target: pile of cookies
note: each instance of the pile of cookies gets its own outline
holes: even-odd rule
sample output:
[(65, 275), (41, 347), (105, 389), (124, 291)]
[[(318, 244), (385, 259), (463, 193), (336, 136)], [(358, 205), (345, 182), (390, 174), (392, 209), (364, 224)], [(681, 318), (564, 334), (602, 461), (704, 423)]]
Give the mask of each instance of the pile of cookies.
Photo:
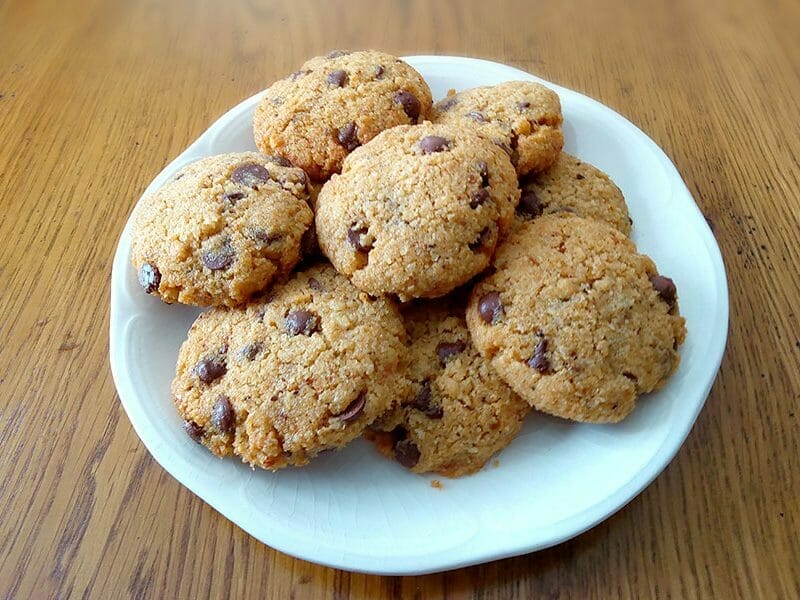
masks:
[(659, 388), (677, 367), (685, 330), (674, 284), (630, 240), (631, 223), (622, 193), (603, 172), (563, 152), (562, 117), (558, 95), (538, 83), (521, 81), (454, 92), (435, 105), (425, 79), (404, 61), (379, 51), (361, 51), (314, 58), (267, 90), (254, 115), (255, 151), (207, 157), (187, 166), (136, 208), (132, 233), (132, 261), (143, 290), (166, 301), (211, 307), (194, 322), (180, 351), (172, 393), (187, 434), (219, 456), (236, 455), (249, 464), (269, 469), (304, 465), (321, 452), (340, 448), (363, 434), (408, 469), (454, 477), (474, 472), (514, 439), (531, 408), (577, 422), (618, 422), (633, 410), (637, 397)]

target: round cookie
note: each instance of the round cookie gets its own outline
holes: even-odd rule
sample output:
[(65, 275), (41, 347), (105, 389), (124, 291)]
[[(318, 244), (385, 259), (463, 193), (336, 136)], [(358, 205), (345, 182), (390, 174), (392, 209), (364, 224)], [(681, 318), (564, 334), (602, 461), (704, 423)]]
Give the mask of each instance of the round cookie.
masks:
[(622, 192), (605, 173), (593, 166), (563, 151), (555, 163), (544, 172), (532, 175), (520, 182), (522, 193), (516, 213), (523, 219), (535, 218), (541, 215), (564, 211), (572, 212), (582, 217), (606, 222), (626, 235), (630, 236), (632, 223)]
[(515, 172), (506, 154), (495, 145), (462, 128), (427, 123), (417, 126), (400, 126), (386, 131), (348, 156), (342, 172), (325, 184), (317, 199), (316, 226), (320, 247), (339, 272), (349, 276), (357, 287), (374, 295), (387, 293), (396, 294), (402, 299), (442, 296), (479, 273), (488, 266), (498, 240), (510, 226), (519, 197)]
[(198, 317), (180, 351), (172, 392), (187, 433), (219, 456), (237, 455), (249, 464), (273, 470), (290, 465), (303, 465), (321, 451), (339, 448), (355, 438), (377, 417), (387, 411), (404, 392), (407, 351), (402, 320), (392, 300), (371, 298), (356, 289), (329, 265), (320, 265), (295, 275), (286, 283), (276, 287), (266, 299), (243, 308), (214, 308)]
[(159, 190), (143, 199), (134, 214), (131, 233), (131, 259), (143, 289), (169, 303), (176, 302), (201, 306), (214, 305), (234, 306), (246, 302), (269, 287), (273, 281), (288, 274), (300, 258), (301, 239), (312, 224), (313, 215), (308, 203), (306, 174), (281, 158), (264, 156), (253, 151), (211, 156), (185, 166)]
[(415, 304), (404, 312), (409, 341), (410, 363), (407, 375), (411, 382), (410, 394), (403, 404), (381, 419), (380, 426), (388, 432), (381, 434), (371, 434), (379, 448), (389, 452), (399, 462), (416, 473), (435, 472), (450, 477), (456, 477), (476, 472), (496, 453), (508, 445), (517, 435), (530, 406), (502, 381), (473, 345), (464, 318), (463, 309), (442, 301)]
[(370, 140), (383, 130), (399, 125), (418, 123), (428, 116), (432, 103), (430, 89), (420, 74), (408, 64), (394, 56), (376, 51), (361, 51), (349, 53), (336, 52), (309, 60), (287, 78), (276, 82), (267, 90), (254, 115), (254, 136), (257, 147), (266, 153), (284, 156), (303, 169), (315, 180), (323, 180), (340, 171), (343, 160), (352, 150)]
[(513, 231), (496, 254), (495, 272), (478, 283), (471, 293), (466, 319), (476, 346), (508, 384), (535, 408), (560, 417), (589, 422), (617, 422), (632, 412), (637, 396), (660, 388), (679, 363), (678, 347), (686, 337), (684, 319), (679, 316), (675, 284), (659, 274), (651, 258), (637, 253), (633, 242), (609, 225), (561, 212), (523, 223)]
[(556, 161), (564, 143), (561, 127), (563, 121), (559, 97), (556, 93), (540, 84), (527, 81), (511, 81), (492, 86), (478, 87), (450, 95), (434, 105), (432, 115), (433, 122), (459, 127), (468, 126), (475, 128), (483, 136), (497, 144), (509, 154), (519, 176), (546, 170)]

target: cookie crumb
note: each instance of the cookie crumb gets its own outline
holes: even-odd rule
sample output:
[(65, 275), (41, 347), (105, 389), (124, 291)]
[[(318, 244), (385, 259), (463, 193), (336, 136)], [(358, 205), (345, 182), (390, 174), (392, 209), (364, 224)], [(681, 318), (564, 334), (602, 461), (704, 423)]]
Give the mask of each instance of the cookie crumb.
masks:
[(498, 468), (500, 466), (500, 462), (499, 459), (494, 459), (492, 462), (492, 464), (494, 468)]
[(444, 487), (440, 480), (434, 479), (430, 482), (431, 487), (439, 490), (444, 489)]

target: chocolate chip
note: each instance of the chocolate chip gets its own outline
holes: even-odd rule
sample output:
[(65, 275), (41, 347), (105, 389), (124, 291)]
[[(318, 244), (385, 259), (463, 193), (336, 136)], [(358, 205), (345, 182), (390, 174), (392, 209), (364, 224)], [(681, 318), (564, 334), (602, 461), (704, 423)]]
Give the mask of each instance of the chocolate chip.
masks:
[(482, 320), (488, 324), (494, 324), (500, 320), (504, 314), (504, 310), (499, 292), (493, 291), (495, 292), (490, 292), (481, 297), (478, 304), (478, 312)]
[(341, 69), (339, 69), (334, 71), (327, 75), (326, 80), (328, 84), (337, 87), (344, 87), (347, 83), (349, 78), (347, 72)]
[(440, 342), (435, 349), (441, 366), (444, 367), (450, 359), (462, 353), (466, 348), (466, 343), (460, 339), (454, 342)]
[(440, 136), (432, 135), (422, 138), (419, 142), (419, 146), (424, 154), (428, 154), (445, 151), (449, 149), (449, 140)]
[(229, 201), (233, 204), (235, 204), (239, 199), (240, 201), (243, 197), (244, 199), (244, 194), (240, 192), (232, 192), (234, 193), (229, 193), (224, 195), (223, 197), (224, 199)]
[(394, 449), (394, 454), (397, 461), (403, 466), (410, 469), (414, 467), (418, 462), (421, 454), (415, 443), (409, 439), (404, 439), (396, 443)]
[(326, 55), (326, 58), (331, 59), (347, 55), (349, 53), (348, 51), (338, 50), (333, 50)]
[(196, 442), (200, 443), (202, 439), (204, 432), (203, 428), (195, 422), (190, 420), (185, 420), (182, 425), (184, 430), (190, 438), (191, 438)]
[(488, 166), (485, 161), (479, 161), (476, 166), (477, 166), (479, 173), (481, 177), (481, 182), (484, 187), (489, 186), (489, 177)]
[(358, 127), (356, 123), (350, 122), (339, 130), (337, 134), (337, 140), (347, 151), (352, 151), (360, 145), (360, 142), (357, 135), (358, 133)]
[(237, 254), (229, 241), (225, 241), (222, 245), (217, 248), (201, 252), (201, 258), (204, 265), (209, 269), (213, 271), (220, 270), (224, 270), (230, 267), (233, 263)]
[(302, 309), (298, 309), (289, 312), (285, 320), (285, 327), (287, 332), (291, 335), (295, 336), (301, 334), (308, 336), (319, 330), (319, 317), (313, 313)]
[(576, 179), (579, 180), (583, 180), (585, 178), (582, 174), (578, 173), (577, 175), (576, 173)]
[(447, 111), (451, 109), (458, 101), (455, 96), (451, 96), (446, 99), (438, 104), (437, 108), (441, 111)]
[(311, 71), (309, 70), (299, 70), (290, 74), (289, 78), (293, 81), (295, 81), (301, 77), (311, 73)]
[(369, 230), (365, 227), (356, 227), (355, 224), (349, 228), (347, 232), (347, 241), (356, 251), (363, 252), (370, 250), (372, 245), (364, 242), (363, 237)]
[(672, 279), (661, 275), (654, 275), (650, 277), (650, 281), (654, 289), (667, 304), (671, 307), (675, 305), (677, 294), (677, 289)]
[(270, 175), (268, 170), (262, 165), (254, 163), (246, 163), (236, 168), (231, 175), (231, 180), (235, 183), (247, 186), (255, 190), (259, 190), (258, 185), (265, 183), (270, 180)]
[(140, 267), (138, 275), (138, 281), (140, 285), (146, 293), (151, 294), (158, 290), (161, 280), (161, 274), (158, 268), (153, 263), (147, 262)]
[(490, 227), (486, 227), (481, 231), (476, 239), (468, 245), (471, 251), (476, 251), (482, 248), (490, 241), (491, 237), (492, 230)]
[(260, 227), (256, 227), (248, 230), (249, 237), (255, 241), (259, 242), (264, 245), (268, 245), (280, 241), (285, 237), (283, 233), (279, 232), (270, 231)]
[(521, 101), (516, 103), (516, 106), (518, 110), (522, 111), (530, 107), (530, 102), (526, 101)]
[(535, 192), (531, 190), (526, 190), (522, 195), (519, 203), (517, 207), (517, 213), (532, 217), (536, 217), (542, 215), (543, 209)]
[(534, 351), (534, 355), (528, 362), (529, 367), (537, 369), (541, 374), (546, 374), (550, 372), (550, 365), (549, 361), (546, 357), (548, 342), (546, 338), (542, 338), (538, 343)]
[(322, 285), (317, 279), (312, 277), (313, 278), (309, 278), (308, 283), (309, 286), (312, 290), (321, 292), (325, 290), (324, 289)]
[(220, 357), (216, 356), (208, 356), (199, 360), (194, 368), (194, 372), (203, 383), (208, 384), (212, 383), (224, 375), (227, 371), (227, 367)]
[(260, 343), (253, 343), (245, 346), (241, 349), (240, 354), (244, 360), (253, 361), (263, 348)]
[(413, 123), (416, 123), (421, 111), (421, 106), (419, 100), (411, 93), (405, 90), (400, 90), (394, 94), (393, 99), (394, 102), (402, 106), (405, 113)]
[(222, 433), (232, 433), (235, 425), (235, 415), (228, 396), (220, 395), (217, 400), (212, 410), (211, 417), (211, 421), (215, 428)]
[(264, 157), (267, 160), (271, 162), (280, 166), (289, 168), (295, 166), (289, 160), (284, 157), (276, 155), (269, 155)]
[(481, 112), (477, 111), (469, 111), (466, 116), (479, 123), (483, 123), (488, 122), (486, 118)]
[(474, 209), (488, 201), (491, 197), (487, 188), (481, 188), (472, 195), (470, 202), (470, 207)]
[(366, 393), (362, 392), (340, 413), (335, 416), (345, 422), (349, 422), (358, 418), (362, 413), (365, 407), (366, 401)]
[(431, 419), (441, 419), (443, 416), (443, 408), (440, 406), (432, 402), (432, 392), (430, 382), (429, 380), (425, 380), (421, 385), (415, 398), (411, 405), (416, 409), (420, 411)]
[(379, 64), (380, 65), (376, 65), (375, 69), (374, 76), (377, 79), (381, 79), (384, 74), (385, 71), (384, 66)]
[(406, 429), (401, 426), (396, 426), (390, 433), (391, 438), (393, 447), (398, 442), (402, 440), (407, 439), (408, 433)]

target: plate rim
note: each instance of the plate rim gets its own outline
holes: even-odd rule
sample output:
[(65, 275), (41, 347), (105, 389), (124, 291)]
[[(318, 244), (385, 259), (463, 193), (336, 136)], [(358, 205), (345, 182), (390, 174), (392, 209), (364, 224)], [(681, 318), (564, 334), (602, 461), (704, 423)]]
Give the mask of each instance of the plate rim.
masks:
[[(338, 569), (381, 575), (410, 575), (444, 571), (528, 553), (554, 546), (579, 535), (615, 514), (635, 498), (668, 466), (684, 443), (706, 401), (718, 373), (726, 346), (729, 323), (729, 296), (726, 270), (720, 249), (705, 219), (677, 169), (660, 147), (637, 126), (611, 108), (585, 95), (509, 65), (483, 59), (448, 55), (415, 55), (401, 57), (417, 68), (426, 63), (441, 67), (450, 63), (482, 70), (492, 70), (510, 78), (536, 80), (561, 93), (566, 92), (575, 99), (588, 103), (608, 114), (619, 125), (632, 130), (653, 151), (673, 184), (673, 195), (680, 195), (700, 220), (698, 230), (714, 270), (716, 289), (715, 322), (709, 364), (713, 366), (706, 375), (700, 400), (680, 423), (673, 424), (664, 440), (648, 462), (629, 480), (601, 501), (582, 511), (557, 522), (559, 532), (533, 543), (518, 543), (500, 549), (479, 547), (451, 558), (452, 547), (436, 553), (372, 560), (362, 553), (324, 550), (322, 556), (302, 542), (294, 546), (288, 539), (267, 539), (252, 532), (245, 523), (246, 519), (203, 491), (198, 491), (187, 474), (172, 472), (169, 447), (154, 433), (146, 431), (136, 416), (139, 412), (134, 392), (121, 372), (117, 349), (129, 321), (119, 316), (124, 304), (120, 285), (128, 262), (131, 217), (142, 197), (134, 205), (119, 238), (112, 265), (109, 331), (109, 356), (112, 375), (119, 398), (134, 429), (152, 457), (168, 474), (251, 536), (275, 549), (295, 557)], [(231, 119), (260, 99), (265, 89), (239, 102), (223, 114), (154, 178), (142, 196), (158, 186), (167, 175), (190, 159), (204, 155), (200, 148), (215, 137)], [(472, 548), (474, 539), (469, 539), (463, 547)]]

